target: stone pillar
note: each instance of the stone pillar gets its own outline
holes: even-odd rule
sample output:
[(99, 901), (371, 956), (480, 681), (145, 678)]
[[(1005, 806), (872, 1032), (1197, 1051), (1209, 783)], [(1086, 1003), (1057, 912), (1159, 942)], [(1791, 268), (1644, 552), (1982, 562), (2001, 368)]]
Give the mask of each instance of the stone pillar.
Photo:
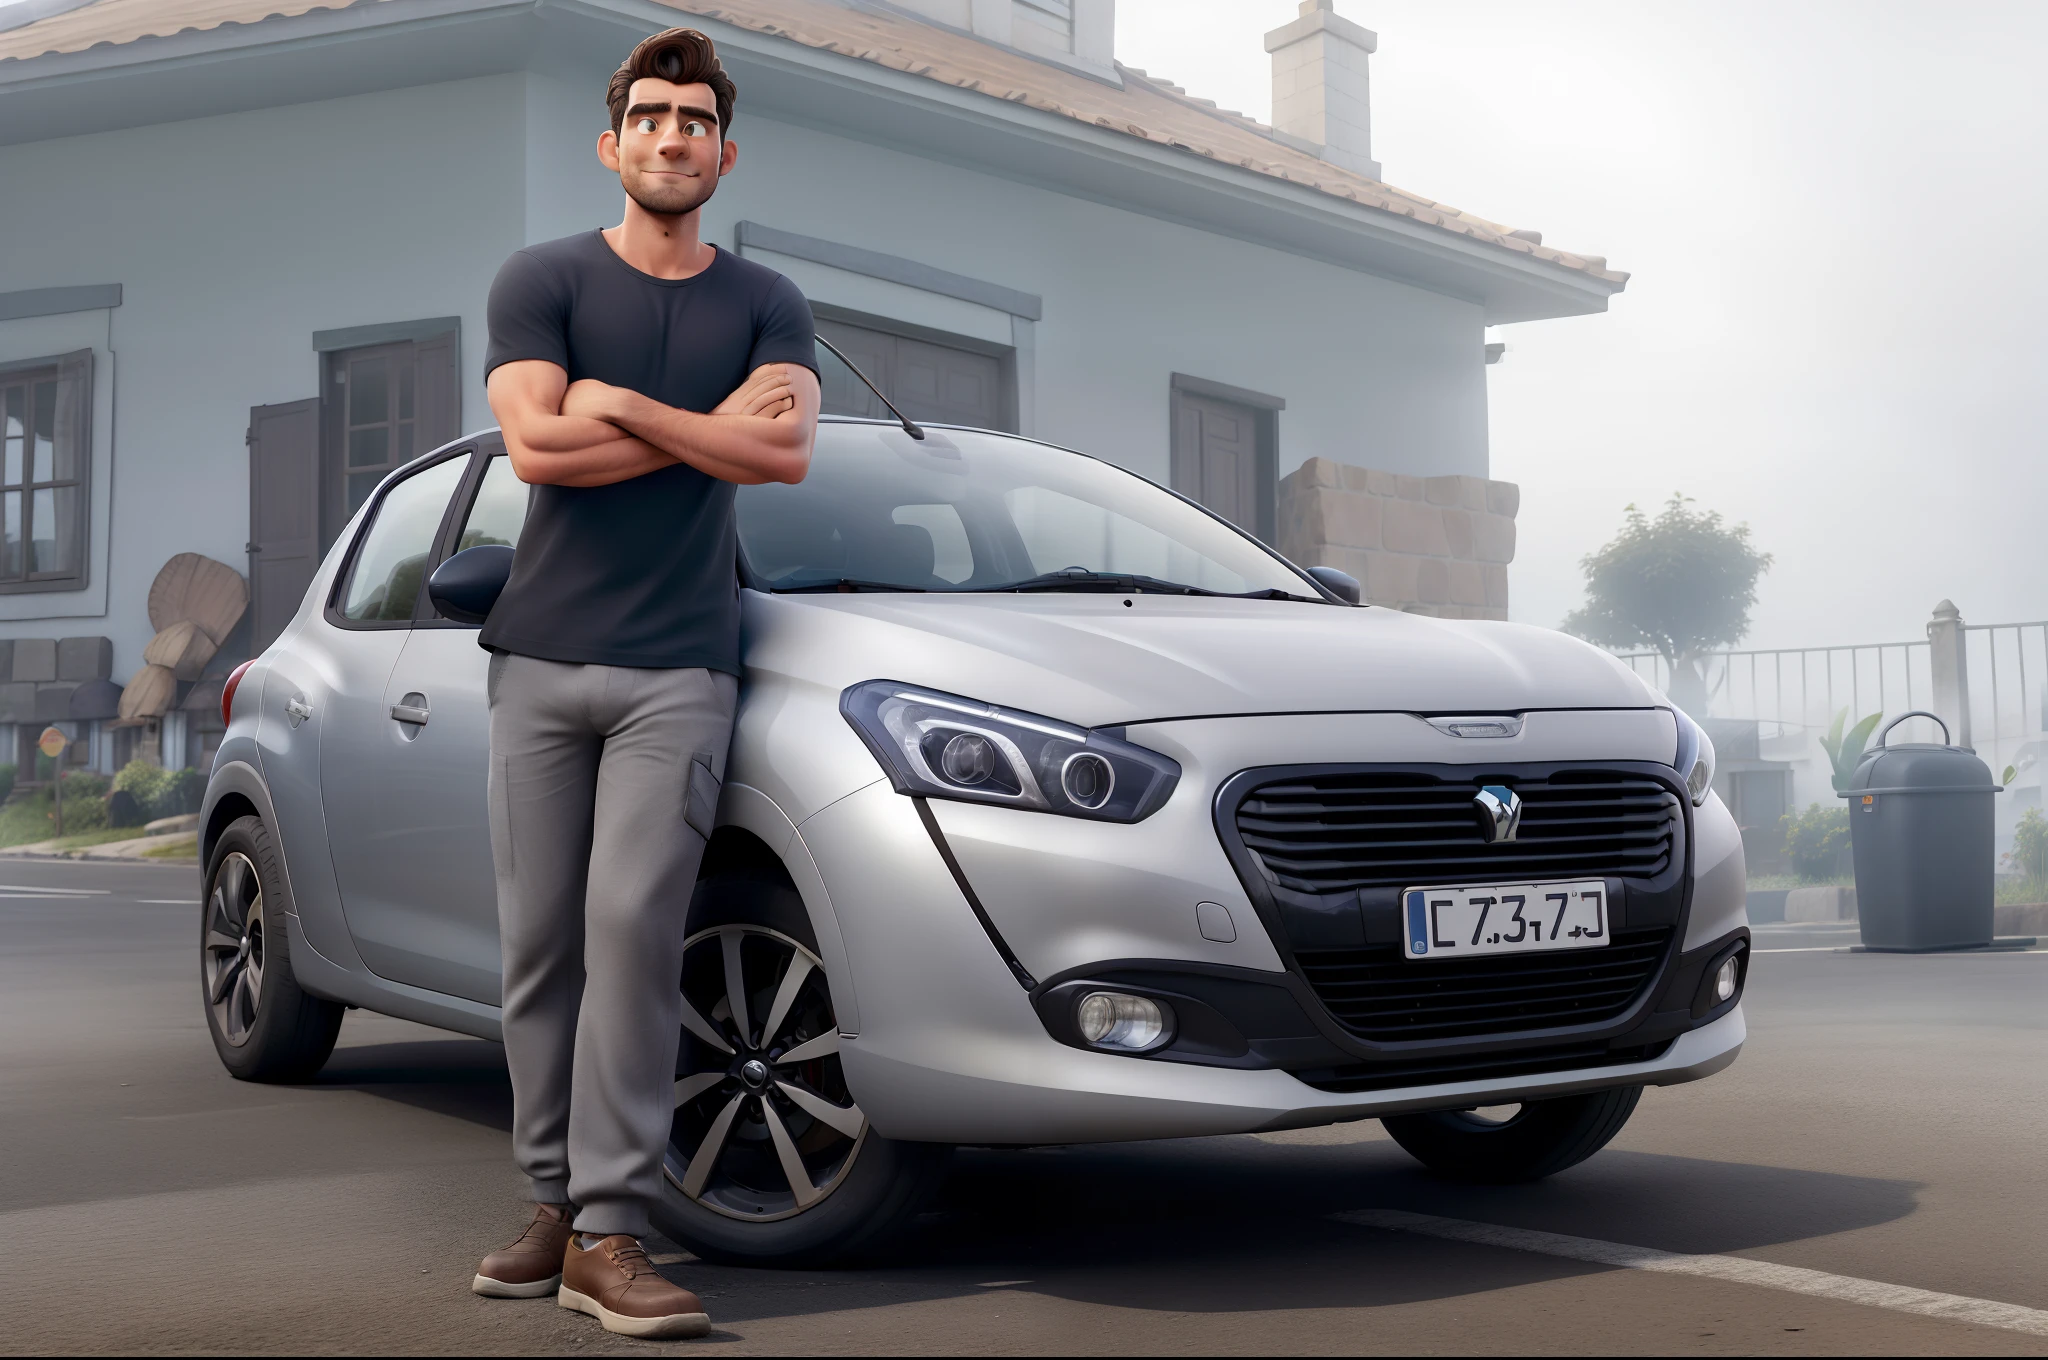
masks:
[(1508, 565), (1514, 558), (1519, 489), (1515, 484), (1467, 476), (1415, 477), (1312, 458), (1279, 482), (1279, 546), (1284, 555), (1302, 566), (1331, 566), (1359, 578), (1365, 602), (1448, 618), (1506, 619), (1508, 615)]
[(1927, 628), (1933, 686), (1933, 710), (1948, 724), (1953, 745), (1972, 747), (1967, 663), (1966, 636), (1958, 608), (1945, 598), (1936, 607)]

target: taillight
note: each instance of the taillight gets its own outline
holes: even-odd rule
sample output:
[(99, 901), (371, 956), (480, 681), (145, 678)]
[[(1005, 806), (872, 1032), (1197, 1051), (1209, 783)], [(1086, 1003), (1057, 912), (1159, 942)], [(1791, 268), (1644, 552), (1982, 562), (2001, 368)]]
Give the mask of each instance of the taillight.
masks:
[(232, 724), (232, 705), (238, 687), (245, 674), (253, 663), (253, 659), (242, 663), (235, 668), (224, 683), (221, 704), (221, 712), (224, 726)]

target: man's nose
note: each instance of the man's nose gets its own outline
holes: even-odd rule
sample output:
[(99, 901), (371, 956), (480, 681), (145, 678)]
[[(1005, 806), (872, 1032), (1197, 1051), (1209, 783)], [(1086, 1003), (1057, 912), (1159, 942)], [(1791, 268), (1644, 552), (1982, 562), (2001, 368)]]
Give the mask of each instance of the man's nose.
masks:
[(658, 152), (668, 159), (675, 160), (687, 158), (691, 149), (691, 139), (683, 135), (679, 128), (671, 128), (664, 135), (658, 145)]

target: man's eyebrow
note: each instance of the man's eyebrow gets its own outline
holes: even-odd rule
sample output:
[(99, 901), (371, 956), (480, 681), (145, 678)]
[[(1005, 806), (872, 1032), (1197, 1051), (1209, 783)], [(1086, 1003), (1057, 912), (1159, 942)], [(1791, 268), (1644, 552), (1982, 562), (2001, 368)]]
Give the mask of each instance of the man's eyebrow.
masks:
[(715, 111), (686, 105), (679, 108), (666, 101), (638, 103), (629, 108), (625, 117), (631, 118), (649, 114), (665, 114), (673, 110), (679, 113), (709, 121), (715, 126), (718, 120)]

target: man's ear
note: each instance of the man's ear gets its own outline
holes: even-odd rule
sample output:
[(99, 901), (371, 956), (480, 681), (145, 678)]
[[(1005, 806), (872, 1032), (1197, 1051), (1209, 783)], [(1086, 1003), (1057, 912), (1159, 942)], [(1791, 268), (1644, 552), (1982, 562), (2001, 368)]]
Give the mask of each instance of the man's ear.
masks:
[(618, 174), (621, 170), (618, 133), (608, 128), (599, 137), (596, 148), (598, 159), (610, 171)]
[(719, 173), (721, 177), (731, 173), (735, 166), (738, 156), (738, 149), (737, 144), (728, 138), (722, 142)]

